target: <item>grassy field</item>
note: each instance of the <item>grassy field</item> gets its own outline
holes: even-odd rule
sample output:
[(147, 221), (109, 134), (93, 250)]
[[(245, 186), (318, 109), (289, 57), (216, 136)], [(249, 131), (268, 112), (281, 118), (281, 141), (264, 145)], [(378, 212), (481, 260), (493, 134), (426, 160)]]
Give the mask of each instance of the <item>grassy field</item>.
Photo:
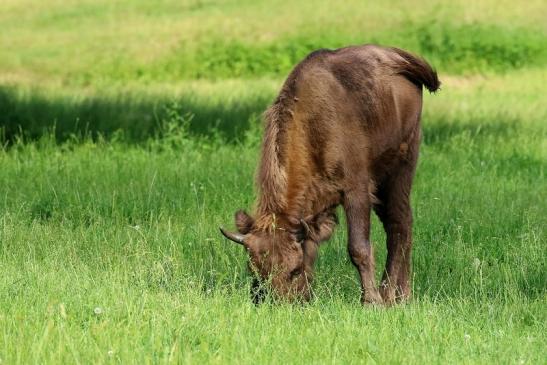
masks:
[[(0, 119), (3, 146), (0, 150), (0, 364), (57, 363), (454, 363), (544, 364), (547, 357), (547, 260), (545, 223), (547, 216), (547, 105), (545, 98), (547, 67), (546, 5), (538, 0), (520, 6), (504, 1), (452, 2), (449, 6), (431, 1), (332, 4), (312, 2), (190, 1), (53, 1), (3, 0), (0, 13)], [(291, 65), (313, 48), (368, 42), (396, 45), (424, 55), (438, 68), (443, 87), (437, 95), (426, 95), (423, 119), (424, 137), (413, 196), (415, 220), (414, 299), (408, 304), (387, 309), (360, 306), (358, 277), (348, 258), (343, 220), (331, 240), (320, 248), (313, 302), (307, 305), (271, 304), (252, 306), (243, 250), (219, 237), (218, 225), (231, 226), (235, 209), (253, 207), (253, 176), (260, 144), (260, 113), (274, 97)], [(380, 270), (386, 254), (381, 226), (375, 218), (372, 235)]]

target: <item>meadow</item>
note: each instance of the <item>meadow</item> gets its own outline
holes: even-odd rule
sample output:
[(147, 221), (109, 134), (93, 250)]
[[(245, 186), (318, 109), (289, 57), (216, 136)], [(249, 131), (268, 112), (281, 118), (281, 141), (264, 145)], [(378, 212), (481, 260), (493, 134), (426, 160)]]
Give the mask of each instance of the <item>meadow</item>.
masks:
[[(477, 363), (543, 364), (547, 355), (547, 263), (545, 222), (547, 217), (547, 103), (544, 95), (547, 78), (547, 8), (543, 1), (513, 2), (484, 0), (475, 2), (391, 1), (379, 3), (345, 2), (343, 6), (328, 2), (174, 1), (3, 0), (0, 4), (0, 280), (0, 364), (57, 363)], [(334, 236), (320, 248), (312, 303), (304, 305), (267, 302), (255, 307), (249, 297), (250, 278), (242, 249), (220, 237), (218, 226), (233, 227), (233, 213), (240, 208), (252, 209), (255, 195), (253, 181), (261, 139), (261, 113), (272, 100), (291, 67), (311, 49), (361, 43), (396, 45), (424, 56), (438, 69), (443, 88), (435, 95), (425, 94), (421, 154), (412, 197), (414, 214), (413, 301), (387, 309), (360, 306), (358, 276), (347, 255), (344, 214)], [(382, 227), (374, 217), (372, 237), (380, 275), (386, 254)]]

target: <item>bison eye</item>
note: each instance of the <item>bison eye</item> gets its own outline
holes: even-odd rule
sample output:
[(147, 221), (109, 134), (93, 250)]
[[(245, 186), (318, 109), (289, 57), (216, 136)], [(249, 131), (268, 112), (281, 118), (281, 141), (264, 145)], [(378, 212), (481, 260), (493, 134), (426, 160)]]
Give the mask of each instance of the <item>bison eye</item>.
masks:
[(291, 280), (295, 278), (299, 275), (301, 274), (302, 270), (301, 268), (297, 268), (293, 270), (292, 270), (289, 275)]
[(301, 243), (305, 240), (306, 236), (304, 231), (302, 230), (300, 230), (293, 233), (294, 240), (300, 243)]

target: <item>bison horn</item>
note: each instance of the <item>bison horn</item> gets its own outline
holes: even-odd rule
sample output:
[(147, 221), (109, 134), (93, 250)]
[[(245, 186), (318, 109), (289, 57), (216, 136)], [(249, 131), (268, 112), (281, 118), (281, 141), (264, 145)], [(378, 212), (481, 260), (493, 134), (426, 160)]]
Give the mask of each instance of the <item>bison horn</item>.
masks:
[(220, 228), (221, 233), (228, 239), (234, 242), (244, 245), (244, 241), (245, 237), (244, 235), (239, 233), (229, 232), (225, 230), (222, 228)]

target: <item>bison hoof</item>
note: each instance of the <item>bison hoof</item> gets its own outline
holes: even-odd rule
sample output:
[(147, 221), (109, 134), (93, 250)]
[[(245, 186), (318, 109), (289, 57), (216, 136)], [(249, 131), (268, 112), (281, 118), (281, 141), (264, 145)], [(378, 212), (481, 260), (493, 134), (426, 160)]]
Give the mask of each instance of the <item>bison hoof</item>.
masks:
[(403, 303), (409, 300), (410, 295), (399, 287), (395, 287), (386, 283), (382, 283), (379, 288), (379, 291), (385, 305), (389, 306), (397, 304)]
[(376, 290), (371, 290), (367, 291), (362, 295), (361, 299), (361, 303), (364, 305), (379, 305), (384, 304), (384, 302), (381, 296), (377, 290), (375, 289)]

